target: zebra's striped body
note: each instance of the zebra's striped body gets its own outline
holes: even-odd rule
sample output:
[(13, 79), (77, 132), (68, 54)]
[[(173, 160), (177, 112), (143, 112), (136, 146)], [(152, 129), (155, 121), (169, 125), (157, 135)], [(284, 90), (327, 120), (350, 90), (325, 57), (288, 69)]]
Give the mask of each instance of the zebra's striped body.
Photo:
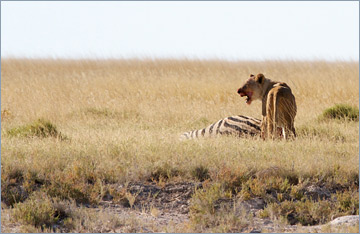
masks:
[(190, 139), (209, 137), (213, 137), (219, 135), (233, 135), (241, 137), (246, 136), (253, 136), (260, 135), (261, 129), (260, 130), (261, 120), (249, 116), (237, 115), (238, 116), (233, 116), (222, 119), (210, 125), (205, 128), (198, 130), (191, 131), (183, 133), (180, 137), (181, 140)]

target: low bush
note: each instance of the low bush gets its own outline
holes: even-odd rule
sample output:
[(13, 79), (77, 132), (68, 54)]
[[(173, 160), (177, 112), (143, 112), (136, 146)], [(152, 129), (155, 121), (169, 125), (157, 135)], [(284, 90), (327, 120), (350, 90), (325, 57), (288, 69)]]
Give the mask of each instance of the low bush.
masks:
[(71, 216), (71, 211), (64, 206), (61, 202), (56, 199), (52, 199), (42, 192), (34, 192), (25, 202), (16, 204), (14, 211), (14, 219), (19, 222), (37, 227), (39, 227), (43, 229), (47, 228), (51, 228), (57, 223), (61, 220), (63, 220)]
[(8, 136), (19, 137), (37, 137), (41, 138), (52, 137), (62, 139), (66, 139), (57, 129), (55, 125), (49, 121), (42, 119), (38, 119), (38, 120), (33, 122), (33, 123), (13, 128), (7, 131)]
[(320, 119), (345, 119), (355, 121), (359, 121), (359, 109), (356, 107), (351, 106), (346, 104), (336, 104), (335, 106), (325, 109), (323, 113), (320, 117)]
[(359, 213), (359, 202), (358, 191), (346, 191), (342, 193), (339, 192), (332, 196), (332, 198), (327, 200), (319, 200), (315, 201), (310, 198), (304, 198), (300, 201), (286, 200), (280, 203), (269, 203), (267, 207), (259, 214), (260, 218), (269, 217), (274, 220), (279, 220), (283, 219), (287, 220), (289, 224), (293, 225), (299, 223), (304, 226), (313, 225), (324, 224), (330, 221), (334, 218), (347, 215), (355, 215)]

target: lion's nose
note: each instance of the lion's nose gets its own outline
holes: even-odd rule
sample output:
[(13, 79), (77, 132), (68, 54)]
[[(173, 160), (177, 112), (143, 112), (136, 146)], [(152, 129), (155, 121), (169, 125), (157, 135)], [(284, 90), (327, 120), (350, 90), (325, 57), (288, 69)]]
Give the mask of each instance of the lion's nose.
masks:
[(237, 92), (239, 95), (242, 91), (242, 89), (240, 87)]

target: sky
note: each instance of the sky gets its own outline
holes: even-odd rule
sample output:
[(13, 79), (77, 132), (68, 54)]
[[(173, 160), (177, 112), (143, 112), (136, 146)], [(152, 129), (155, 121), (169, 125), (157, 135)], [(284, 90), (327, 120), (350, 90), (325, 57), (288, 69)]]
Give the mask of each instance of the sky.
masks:
[(52, 58), (176, 58), (203, 59), (252, 60), (287, 59), (312, 60), (316, 59), (329, 60), (359, 60), (359, 2), (336, 2), (332, 1), (326, 2), (297, 1), (293, 2), (259, 2), (231, 1), (227, 2), (203, 1), (165, 1), (153, 2), (141, 1), (129, 2), (121, 1), (93, 2), (62, 2), (58, 1), (52, 2), (8, 2), (1, 1), (1, 57)]

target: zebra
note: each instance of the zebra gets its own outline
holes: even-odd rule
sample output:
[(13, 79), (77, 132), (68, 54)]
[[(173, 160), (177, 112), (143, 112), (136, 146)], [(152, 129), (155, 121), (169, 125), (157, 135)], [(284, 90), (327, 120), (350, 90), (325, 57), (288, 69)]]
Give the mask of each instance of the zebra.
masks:
[(183, 133), (180, 137), (180, 140), (193, 139), (199, 138), (214, 137), (220, 135), (234, 135), (239, 137), (252, 136), (256, 136), (260, 135), (261, 131), (261, 120), (256, 118), (240, 115), (233, 116), (227, 117), (216, 122), (210, 125), (205, 128), (199, 130), (195, 130)]

